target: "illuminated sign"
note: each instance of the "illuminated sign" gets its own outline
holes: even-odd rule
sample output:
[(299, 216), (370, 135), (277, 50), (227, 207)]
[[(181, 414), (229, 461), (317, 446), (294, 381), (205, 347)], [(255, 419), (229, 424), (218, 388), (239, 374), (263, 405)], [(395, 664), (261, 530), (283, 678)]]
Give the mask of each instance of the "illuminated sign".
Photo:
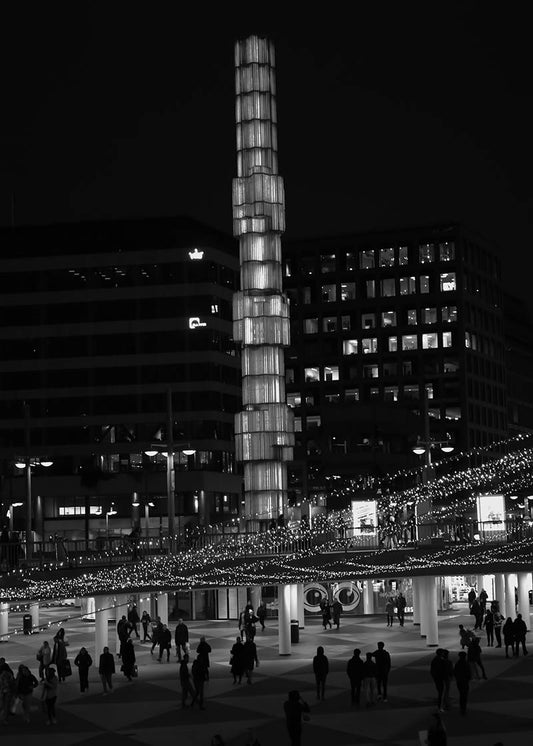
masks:
[(375, 535), (377, 530), (377, 501), (373, 500), (365, 501), (352, 501), (352, 512), (354, 535)]
[(203, 259), (204, 255), (204, 251), (196, 248), (192, 251), (188, 252), (190, 260), (199, 260)]
[(195, 329), (199, 327), (205, 327), (207, 326), (206, 322), (202, 322), (199, 317), (190, 317), (189, 320), (189, 328), (191, 329)]
[(505, 517), (505, 501), (503, 495), (486, 495), (478, 496), (477, 501), (477, 514), (480, 537), (489, 541), (498, 541), (504, 538), (506, 534)]

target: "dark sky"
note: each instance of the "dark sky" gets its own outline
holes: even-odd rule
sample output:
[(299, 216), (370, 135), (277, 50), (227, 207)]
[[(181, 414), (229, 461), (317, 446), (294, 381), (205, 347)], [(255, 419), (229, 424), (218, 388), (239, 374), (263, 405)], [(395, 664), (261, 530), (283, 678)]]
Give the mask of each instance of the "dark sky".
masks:
[(213, 15), (206, 4), (183, 15), (183, 3), (85, 3), (46, 4), (46, 12), (35, 13), (29, 5), (15, 16), (3, 17), (1, 154), (0, 163), (0, 224), (10, 224), (13, 192), (17, 225), (89, 219), (187, 214), (231, 232), (231, 180), (235, 173), (233, 46), (235, 39), (254, 33), (269, 35), (276, 44), (277, 64), (280, 171), (286, 180), (288, 237), (343, 233), (445, 220), (462, 220), (501, 246), (506, 285), (524, 298), (529, 296), (533, 215), (533, 183), (530, 28), (521, 8), (479, 3), (351, 3), (339, 7), (302, 5), (299, 19), (286, 17), (288, 5), (273, 6), (267, 19), (251, 11), (252, 5), (224, 4), (229, 10)]

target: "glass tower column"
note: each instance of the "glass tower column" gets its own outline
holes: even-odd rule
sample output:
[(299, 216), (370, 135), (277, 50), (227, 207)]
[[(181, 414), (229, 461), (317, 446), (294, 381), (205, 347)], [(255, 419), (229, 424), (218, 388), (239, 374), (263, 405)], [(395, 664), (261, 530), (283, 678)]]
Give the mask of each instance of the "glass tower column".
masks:
[(254, 35), (235, 44), (237, 176), (233, 181), (233, 235), (239, 239), (240, 259), (240, 290), (233, 297), (233, 337), (242, 346), (242, 382), (243, 410), (235, 417), (236, 456), (244, 465), (245, 515), (249, 521), (269, 521), (287, 510), (287, 462), (293, 458), (294, 434), (294, 418), (286, 403), (285, 387), (284, 348), (289, 345), (289, 303), (282, 289), (282, 266), (281, 235), (285, 228), (284, 183), (278, 174), (277, 151), (277, 123), (275, 93), (275, 49), (269, 40)]

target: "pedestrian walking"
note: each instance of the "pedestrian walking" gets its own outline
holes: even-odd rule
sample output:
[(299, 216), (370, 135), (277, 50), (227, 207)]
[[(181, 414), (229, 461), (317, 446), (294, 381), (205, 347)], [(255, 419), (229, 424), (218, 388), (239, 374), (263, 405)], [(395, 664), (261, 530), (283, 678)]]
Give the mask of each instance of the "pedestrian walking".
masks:
[(181, 702), (182, 708), (186, 708), (187, 706), (186, 702), (189, 695), (191, 696), (191, 707), (193, 707), (196, 700), (196, 691), (195, 691), (191, 681), (191, 675), (188, 668), (189, 656), (185, 653), (181, 659), (179, 673), (179, 677), (181, 688)]
[(518, 613), (516, 618), (513, 623), (514, 651), (515, 655), (519, 657), (520, 651), (520, 645), (524, 656), (529, 655), (526, 646), (526, 642), (527, 626), (520, 613)]
[(447, 667), (442, 648), (438, 648), (435, 652), (435, 655), (430, 664), (430, 673), (435, 685), (437, 693), (437, 709), (442, 712), (444, 709), (444, 690), (447, 673)]
[(148, 634), (148, 627), (151, 622), (151, 618), (147, 611), (143, 610), (141, 617), (141, 623), (143, 630), (143, 638), (142, 642), (151, 641), (151, 635)]
[(482, 588), (482, 589), (479, 594), (479, 600), (482, 610), (483, 614), (486, 610), (486, 606), (488, 598), (488, 595), (485, 589)]
[(191, 670), (193, 684), (199, 704), (200, 709), (204, 711), (204, 693), (205, 683), (208, 678), (208, 670), (205, 662), (205, 658), (198, 654), (192, 665)]
[(466, 628), (461, 624), (458, 625), (459, 630), (460, 640), (460, 644), (462, 649), (469, 646), (471, 642), (474, 637), (474, 633), (470, 630)]
[(302, 718), (305, 717), (310, 710), (309, 706), (301, 697), (299, 691), (293, 690), (288, 693), (288, 698), (284, 704), (284, 711), (286, 719), (287, 729), (289, 734), (291, 746), (301, 746)]
[(451, 683), (454, 678), (454, 668), (452, 663), (449, 657), (449, 650), (443, 648), (442, 655), (445, 663), (445, 667), (444, 690), (442, 699), (443, 705), (443, 709), (447, 711), (450, 707), (450, 697), (449, 695)]
[(131, 628), (126, 615), (122, 615), (121, 619), (117, 622), (117, 635), (120, 642), (120, 647), (118, 657), (122, 658), (123, 650), (126, 643), (129, 638)]
[(128, 639), (124, 646), (122, 656), (122, 664), (121, 669), (128, 681), (132, 681), (132, 680), (136, 673), (136, 656), (132, 639)]
[(170, 658), (171, 645), (172, 641), (172, 636), (170, 631), (167, 626), (163, 624), (158, 638), (159, 642), (159, 653), (158, 662), (162, 662), (163, 655), (166, 651), (167, 662), (169, 662)]
[(466, 715), (466, 711), (469, 691), (469, 684), (471, 677), (470, 667), (467, 660), (467, 655), (464, 651), (460, 651), (458, 656), (458, 660), (454, 667), (454, 675), (459, 695), (459, 702), (461, 715)]
[(242, 682), (242, 678), (244, 671), (244, 646), (240, 635), (236, 637), (236, 641), (231, 650), (230, 659), (231, 672), (233, 676), (233, 684), (240, 683)]
[(513, 621), (511, 617), (508, 617), (503, 626), (502, 630), (505, 649), (505, 654), (506, 658), (510, 657), (508, 653), (510, 646), (511, 650), (511, 653), (514, 654), (514, 632)]
[(109, 651), (109, 647), (105, 646), (99, 660), (99, 673), (103, 686), (103, 696), (107, 695), (108, 691), (113, 691), (112, 677), (115, 672), (115, 664), (113, 656)]
[(405, 613), (406, 604), (406, 600), (404, 596), (400, 590), (396, 599), (397, 618), (401, 627), (405, 626), (404, 625)]
[(58, 682), (55, 669), (53, 667), (49, 667), (46, 673), (46, 677), (43, 682), (43, 687), (42, 698), (44, 702), (47, 716), (46, 725), (57, 724), (55, 707), (57, 698)]
[(176, 653), (179, 662), (180, 660), (181, 662), (182, 654), (188, 654), (187, 650), (187, 646), (189, 639), (189, 633), (187, 625), (184, 622), (182, 618), (178, 618), (178, 623), (175, 630), (175, 639)]
[(479, 638), (475, 638), (470, 645), (467, 652), (467, 661), (469, 662), (471, 669), (471, 679), (480, 679), (480, 671), (481, 671), (483, 679), (487, 679), (486, 673), (481, 658), (481, 648), (479, 642)]
[(152, 621), (152, 641), (151, 654), (153, 654), (154, 648), (159, 645), (159, 638), (163, 628), (163, 625), (160, 617), (158, 616), (155, 621)]
[(267, 609), (264, 601), (261, 601), (257, 609), (256, 614), (258, 618), (262, 630), (266, 629), (265, 628), (265, 621), (267, 614)]
[(327, 599), (323, 599), (320, 604), (320, 608), (322, 613), (322, 624), (325, 631), (328, 625), (330, 629), (332, 628), (331, 615), (331, 608), (329, 603)]
[(377, 669), (376, 682), (378, 699), (382, 699), (384, 702), (388, 702), (387, 690), (388, 678), (391, 668), (391, 657), (389, 653), (385, 648), (384, 642), (378, 642), (377, 650), (372, 653)]
[(377, 668), (377, 667), (373, 659), (372, 653), (368, 652), (366, 654), (366, 659), (363, 665), (363, 688), (365, 693), (366, 707), (373, 707), (376, 703)]
[(494, 633), (496, 640), (496, 647), (502, 647), (502, 627), (504, 619), (502, 615), (499, 610), (499, 606), (493, 609), (491, 604), (491, 608), (493, 615)]
[(315, 676), (317, 699), (325, 700), (325, 685), (328, 673), (329, 673), (329, 662), (327, 656), (325, 656), (323, 646), (318, 646), (316, 654), (313, 659), (313, 671)]
[(476, 598), (472, 604), (470, 609), (470, 613), (475, 619), (474, 631), (478, 629), (481, 630), (482, 626), (483, 618), (483, 611), (480, 603)]
[(252, 638), (248, 638), (243, 645), (244, 667), (244, 671), (247, 678), (247, 683), (251, 685), (252, 683), (252, 677), (254, 666), (259, 666), (259, 662), (257, 652), (257, 647)]
[(15, 696), (20, 698), (22, 702), (22, 713), (25, 723), (30, 721), (31, 702), (33, 697), (33, 691), (39, 684), (38, 679), (34, 676), (26, 665), (20, 664), (18, 668), (18, 672), (15, 681)]
[(88, 676), (89, 670), (93, 662), (91, 657), (85, 647), (81, 647), (80, 651), (74, 660), (74, 665), (78, 667), (80, 690), (82, 692), (89, 688)]
[(340, 618), (343, 611), (343, 606), (337, 598), (332, 605), (332, 612), (333, 624), (335, 624), (338, 630), (340, 627)]
[(387, 627), (392, 627), (394, 619), (394, 603), (393, 599), (389, 597), (386, 602), (385, 609), (387, 620)]
[(141, 620), (138, 613), (137, 607), (135, 602), (132, 602), (128, 610), (128, 614), (127, 616), (130, 627), (130, 634), (135, 633), (137, 639), (141, 639), (140, 638), (138, 630), (138, 625)]
[(42, 645), (39, 649), (36, 657), (39, 663), (39, 677), (41, 681), (45, 678), (47, 668), (48, 668), (52, 661), (52, 650), (49, 645), (48, 641), (43, 641)]
[(471, 610), (473, 602), (476, 600), (476, 591), (472, 587), (468, 594), (469, 611), (470, 610)]
[(64, 682), (66, 679), (67, 665), (67, 660), (68, 656), (64, 639), (64, 629), (60, 629), (54, 638), (54, 645), (52, 655), (52, 663), (57, 667), (57, 678), (59, 682)]
[(353, 655), (348, 662), (346, 671), (350, 681), (351, 695), (351, 704), (360, 705), (360, 695), (364, 672), (364, 663), (360, 656), (361, 656), (361, 650), (356, 648), (353, 652)]
[(12, 669), (6, 664), (4, 658), (4, 664), (0, 673), (0, 723), (7, 724), (11, 709), (12, 704), (15, 694), (15, 680)]
[(209, 655), (212, 650), (211, 646), (207, 642), (205, 636), (201, 636), (200, 641), (196, 649), (197, 655), (201, 657), (201, 658), (204, 663), (206, 671), (206, 680), (209, 680), (209, 674), (210, 662)]
[(489, 609), (487, 609), (484, 616), (483, 625), (485, 629), (487, 640), (487, 646), (494, 646), (494, 616), (493, 612)]

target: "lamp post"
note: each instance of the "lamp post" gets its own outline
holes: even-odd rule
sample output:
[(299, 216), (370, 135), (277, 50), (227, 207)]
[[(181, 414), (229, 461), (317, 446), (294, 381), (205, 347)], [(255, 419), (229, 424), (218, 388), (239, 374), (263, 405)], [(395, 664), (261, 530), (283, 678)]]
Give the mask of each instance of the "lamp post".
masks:
[(8, 510), (9, 518), (9, 527), (10, 533), (12, 533), (14, 529), (14, 508), (23, 506), (24, 503), (20, 502), (15, 502), (11, 504), (10, 505)]
[(25, 473), (26, 491), (26, 525), (25, 529), (26, 537), (26, 560), (32, 559), (33, 555), (32, 511), (32, 468), (39, 466), (47, 468), (53, 465), (53, 461), (26, 456), (25, 460), (19, 460), (15, 462), (16, 469), (24, 469)]

